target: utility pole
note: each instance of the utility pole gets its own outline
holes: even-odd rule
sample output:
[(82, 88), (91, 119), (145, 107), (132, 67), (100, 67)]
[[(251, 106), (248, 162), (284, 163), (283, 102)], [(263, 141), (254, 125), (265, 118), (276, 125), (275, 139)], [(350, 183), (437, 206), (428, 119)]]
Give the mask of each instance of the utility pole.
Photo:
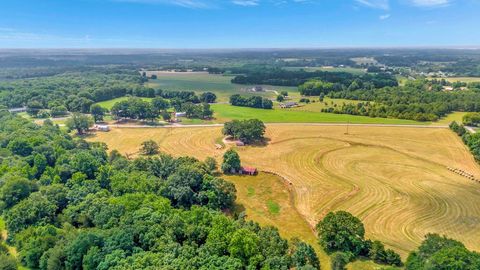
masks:
[(347, 121), (346, 130), (345, 136), (346, 135), (350, 134), (349, 133), (349, 121)]

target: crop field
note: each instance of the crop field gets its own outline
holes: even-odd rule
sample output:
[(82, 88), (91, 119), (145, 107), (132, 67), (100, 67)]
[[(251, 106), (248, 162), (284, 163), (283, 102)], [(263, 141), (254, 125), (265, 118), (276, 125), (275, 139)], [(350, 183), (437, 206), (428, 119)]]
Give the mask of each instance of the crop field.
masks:
[[(407, 253), (417, 247), (425, 234), (432, 232), (446, 235), (464, 242), (469, 249), (480, 250), (480, 184), (449, 171), (447, 166), (464, 170), (480, 178), (480, 168), (458, 137), (447, 129), (431, 128), (351, 126), (347, 135), (345, 126), (269, 125), (266, 135), (270, 140), (268, 145), (263, 147), (245, 147), (237, 149), (244, 165), (256, 167), (260, 170), (274, 172), (290, 183), (292, 207), (285, 206), (285, 195), (264, 198), (263, 207), (248, 197), (268, 193), (261, 184), (270, 174), (261, 174), (256, 177), (227, 177), (239, 186), (239, 202), (244, 205), (252, 218), (262, 223), (278, 225), (286, 235), (306, 235), (305, 222), (311, 229), (329, 211), (346, 210), (361, 218), (365, 225), (368, 238), (379, 239), (405, 257)], [(89, 140), (105, 142), (112, 149), (116, 149), (123, 153), (135, 154), (144, 140), (152, 139), (158, 142), (162, 151), (178, 156), (189, 155), (202, 159), (211, 156), (220, 161), (225, 149), (216, 150), (214, 145), (222, 136), (219, 127), (203, 128), (117, 129), (107, 133), (99, 133)], [(300, 215), (302, 219), (279, 218), (286, 212), (295, 215)], [(271, 193), (285, 193), (272, 187)], [(252, 185), (250, 191), (248, 184), (250, 178)]]
[[(254, 87), (251, 85), (240, 85), (231, 83), (232, 76), (217, 75), (215, 74), (209, 74), (205, 72), (172, 72), (168, 73), (162, 72), (164, 73), (157, 73), (157, 80), (151, 80), (145, 85), (155, 88), (160, 88), (166, 90), (179, 90), (194, 91), (198, 93), (209, 91), (213, 92), (218, 96), (218, 101), (223, 102), (228, 101), (230, 96), (234, 94), (255, 95), (259, 95), (267, 97), (275, 97), (276, 95), (272, 92), (256, 92), (258, 93), (247, 92), (246, 89)], [(265, 84), (264, 88), (268, 90), (274, 90), (279, 92), (286, 89), (288, 92), (297, 91), (296, 87), (269, 86)]]

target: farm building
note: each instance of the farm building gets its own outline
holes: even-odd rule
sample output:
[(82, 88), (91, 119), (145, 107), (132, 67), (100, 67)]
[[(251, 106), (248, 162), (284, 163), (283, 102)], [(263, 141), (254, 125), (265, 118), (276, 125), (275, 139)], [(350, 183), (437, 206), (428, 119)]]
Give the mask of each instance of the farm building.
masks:
[(265, 89), (261, 86), (257, 85), (258, 86), (254, 86), (252, 89), (253, 92), (263, 92), (264, 90)]
[(256, 175), (258, 173), (256, 168), (250, 167), (242, 167), (241, 172), (242, 174), (249, 175)]
[(110, 129), (108, 125), (97, 125), (96, 128), (96, 130), (106, 132), (110, 131)]
[(281, 103), (280, 106), (282, 108), (292, 108), (298, 106), (298, 103), (296, 102), (284, 102), (286, 103)]

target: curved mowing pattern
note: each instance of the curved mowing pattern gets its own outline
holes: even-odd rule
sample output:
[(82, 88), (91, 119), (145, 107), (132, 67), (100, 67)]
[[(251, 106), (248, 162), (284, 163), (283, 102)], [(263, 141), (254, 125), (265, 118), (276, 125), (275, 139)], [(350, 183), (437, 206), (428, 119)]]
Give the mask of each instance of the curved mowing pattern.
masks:
[[(298, 211), (312, 227), (329, 211), (344, 209), (360, 217), (366, 226), (367, 237), (381, 240), (404, 256), (418, 245), (426, 233), (435, 232), (455, 238), (465, 243), (468, 248), (480, 250), (480, 184), (449, 171), (447, 167), (459, 168), (480, 178), (480, 169), (457, 136), (446, 129), (419, 129), (403, 127), (350, 127), (349, 134), (345, 134), (345, 127), (286, 126), (268, 126), (267, 137), (271, 139), (269, 146), (237, 148), (244, 164), (257, 167), (262, 170), (275, 172), (291, 181), (294, 204)], [(170, 130), (123, 130), (115, 129), (111, 132), (99, 134), (98, 140), (106, 141), (112, 149), (135, 152), (143, 140), (150, 138), (159, 141), (162, 150), (177, 155), (191, 155), (201, 159), (211, 155), (219, 159), (226, 149), (216, 150), (214, 144), (220, 133), (220, 128), (189, 128)]]

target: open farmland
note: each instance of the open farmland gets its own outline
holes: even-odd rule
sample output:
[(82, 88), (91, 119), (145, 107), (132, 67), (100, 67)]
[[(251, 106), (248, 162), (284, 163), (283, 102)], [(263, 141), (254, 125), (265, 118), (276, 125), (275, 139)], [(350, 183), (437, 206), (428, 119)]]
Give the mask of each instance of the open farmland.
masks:
[(419, 122), (411, 120), (387, 118), (376, 118), (365, 116), (358, 116), (345, 114), (321, 113), (320, 111), (323, 105), (321, 103), (317, 102), (302, 107), (287, 109), (276, 108), (272, 110), (261, 109), (245, 107), (233, 106), (226, 104), (214, 104), (210, 107), (214, 110), (214, 117), (216, 118), (216, 122), (223, 122), (235, 119), (250, 119), (255, 118), (268, 123), (343, 123), (396, 124), (415, 124), (419, 125), (428, 124), (427, 122)]
[[(366, 227), (367, 237), (380, 240), (397, 251), (404, 257), (419, 244), (426, 233), (435, 232), (455, 238), (465, 243), (468, 248), (480, 250), (480, 206), (480, 184), (448, 171), (447, 166), (464, 170), (480, 178), (480, 168), (457, 136), (447, 129), (399, 127), (371, 127), (351, 126), (347, 135), (345, 126), (269, 125), (266, 136), (271, 140), (267, 146), (238, 148), (243, 164), (256, 167), (260, 170), (274, 172), (290, 182), (293, 205), (303, 219), (297, 224), (281, 219), (277, 225), (284, 231), (292, 232), (298, 230), (304, 221), (312, 228), (328, 211), (346, 210), (361, 218)], [(90, 140), (107, 142), (110, 149), (116, 149), (123, 153), (135, 153), (143, 140), (152, 139), (160, 144), (161, 150), (177, 156), (190, 155), (203, 160), (210, 155), (220, 160), (225, 149), (216, 150), (214, 144), (221, 138), (220, 127), (204, 128), (114, 129), (108, 133), (99, 133)], [(249, 205), (248, 191), (239, 193), (239, 201)], [(272, 215), (267, 204), (266, 213)], [(282, 214), (281, 203), (279, 213)]]
[[(194, 91), (198, 93), (209, 91), (216, 94), (219, 102), (224, 102), (228, 101), (229, 97), (234, 94), (254, 95), (259, 95), (267, 97), (272, 97), (277, 96), (272, 92), (255, 92), (257, 93), (248, 92), (245, 90), (253, 87), (253, 85), (243, 85), (230, 83), (233, 76), (227, 76), (214, 74), (210, 74), (206, 72), (151, 72), (147, 74), (157, 74), (157, 80), (150, 80), (145, 86), (156, 88), (160, 88), (166, 90), (177, 90)], [(268, 90), (274, 90), (279, 92), (283, 90), (292, 91), (297, 91), (295, 87), (271, 86), (264, 85), (264, 88)]]

